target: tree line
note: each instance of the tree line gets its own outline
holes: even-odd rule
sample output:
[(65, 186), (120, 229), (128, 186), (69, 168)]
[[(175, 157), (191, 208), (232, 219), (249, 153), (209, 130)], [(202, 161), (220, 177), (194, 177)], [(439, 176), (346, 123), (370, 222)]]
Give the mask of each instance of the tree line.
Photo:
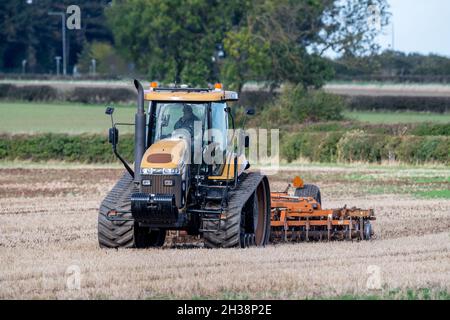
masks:
[[(378, 49), (374, 41), (379, 29), (388, 23), (389, 14), (386, 0), (189, 0), (103, 0), (97, 1), (77, 0), (76, 4), (81, 8), (81, 29), (67, 32), (69, 72), (76, 65), (84, 73), (88, 72), (91, 60), (96, 59), (99, 73), (113, 73), (125, 75), (134, 72), (160, 82), (199, 85), (221, 81), (238, 90), (248, 81), (258, 81), (273, 89), (285, 82), (300, 84), (305, 87), (319, 87), (334, 76), (335, 72), (353, 72), (351, 68), (338, 69), (349, 60), (344, 59), (337, 63), (331, 63), (326, 57), (330, 50), (340, 53), (344, 57), (357, 57), (374, 53)], [(57, 17), (48, 15), (49, 11), (63, 11), (74, 2), (70, 0), (20, 0), (0, 2), (0, 72), (55, 73), (55, 56), (61, 56), (61, 22)]]
[[(105, 13), (115, 39), (115, 46), (123, 56), (136, 63), (137, 68), (154, 79), (164, 82), (187, 83), (201, 85), (219, 80), (240, 91), (247, 81), (263, 82), (272, 89), (284, 82), (299, 83), (306, 87), (319, 87), (333, 76), (333, 69), (324, 57), (328, 50), (356, 55), (376, 50), (374, 39), (379, 29), (388, 22), (388, 8), (385, 0), (253, 0), (173, 0), (169, 1), (151, 0), (133, 0), (125, 1), (115, 0)], [(375, 15), (376, 24), (371, 22)]]
[[(50, 0), (18, 0), (14, 1), (0, 1), (0, 71), (6, 72), (49, 73), (55, 72), (55, 56), (62, 56), (61, 18), (57, 16), (50, 16), (48, 12), (65, 12), (67, 7), (75, 3), (81, 8), (81, 30), (67, 30), (67, 53), (69, 69), (78, 63), (79, 55), (86, 44), (95, 41), (113, 43), (113, 34), (107, 23), (104, 13), (110, 1), (104, 0), (97, 1), (79, 0), (75, 1), (67, 0), (54, 1)], [(25, 61), (25, 66), (21, 65)]]
[(426, 82), (440, 79), (450, 81), (450, 58), (434, 54), (424, 55), (417, 53), (412, 53), (408, 54), (397, 51), (387, 50), (379, 54), (374, 54), (363, 56), (344, 56), (335, 60), (330, 60), (337, 78), (344, 79), (350, 79), (354, 78), (361, 79), (383, 79), (400, 80), (421, 81)]

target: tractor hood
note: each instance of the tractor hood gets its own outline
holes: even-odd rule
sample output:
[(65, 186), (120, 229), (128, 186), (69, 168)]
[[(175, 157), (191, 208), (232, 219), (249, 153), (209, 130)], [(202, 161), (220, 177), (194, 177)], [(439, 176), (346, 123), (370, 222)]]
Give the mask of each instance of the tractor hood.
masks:
[(144, 154), (141, 164), (141, 171), (146, 174), (151, 169), (163, 169), (161, 173), (174, 172), (174, 170), (181, 170), (181, 169), (185, 162), (185, 158), (187, 149), (187, 142), (183, 139), (165, 139), (158, 141), (151, 145)]

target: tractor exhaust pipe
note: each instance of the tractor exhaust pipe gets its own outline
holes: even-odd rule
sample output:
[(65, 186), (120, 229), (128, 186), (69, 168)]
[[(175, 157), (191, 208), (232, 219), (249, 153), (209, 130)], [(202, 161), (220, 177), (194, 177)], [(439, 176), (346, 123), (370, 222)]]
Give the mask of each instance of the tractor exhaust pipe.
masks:
[(145, 145), (146, 123), (146, 116), (144, 108), (144, 90), (141, 84), (138, 80), (134, 80), (134, 84), (137, 91), (138, 92), (137, 111), (135, 115), (135, 131), (134, 162), (134, 181), (140, 184), (141, 170), (140, 166), (145, 150)]

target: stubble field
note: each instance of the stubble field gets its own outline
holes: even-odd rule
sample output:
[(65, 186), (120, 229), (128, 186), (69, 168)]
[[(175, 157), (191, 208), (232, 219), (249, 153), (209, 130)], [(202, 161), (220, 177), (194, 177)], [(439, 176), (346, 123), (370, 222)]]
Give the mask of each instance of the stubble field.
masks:
[(450, 282), (450, 168), (423, 168), (299, 165), (295, 167), (284, 167), (279, 174), (270, 177), (272, 189), (282, 190), (293, 174), (298, 173), (308, 181), (321, 185), (325, 207), (356, 206), (375, 209), (377, 220), (374, 224), (377, 239), (367, 242), (299, 243), (248, 249), (210, 250), (199, 248), (186, 248), (176, 244), (177, 238), (168, 239), (164, 249), (138, 250), (103, 250), (98, 247), (96, 229), (98, 205), (123, 171), (119, 168), (56, 165), (52, 166), (25, 166), (12, 164), (0, 168), (0, 299), (48, 298), (99, 299), (122, 298), (126, 299), (215, 298), (277, 298), (286, 299), (309, 298), (449, 298)]

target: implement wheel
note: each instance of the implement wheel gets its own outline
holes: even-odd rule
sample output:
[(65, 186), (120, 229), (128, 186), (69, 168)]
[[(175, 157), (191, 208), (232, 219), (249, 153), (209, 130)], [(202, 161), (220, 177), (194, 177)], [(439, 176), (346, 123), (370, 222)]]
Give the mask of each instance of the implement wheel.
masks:
[(295, 191), (294, 196), (298, 197), (307, 198), (307, 197), (314, 198), (315, 201), (321, 205), (321, 194), (320, 189), (318, 186), (310, 184), (305, 184), (303, 188), (297, 188)]

